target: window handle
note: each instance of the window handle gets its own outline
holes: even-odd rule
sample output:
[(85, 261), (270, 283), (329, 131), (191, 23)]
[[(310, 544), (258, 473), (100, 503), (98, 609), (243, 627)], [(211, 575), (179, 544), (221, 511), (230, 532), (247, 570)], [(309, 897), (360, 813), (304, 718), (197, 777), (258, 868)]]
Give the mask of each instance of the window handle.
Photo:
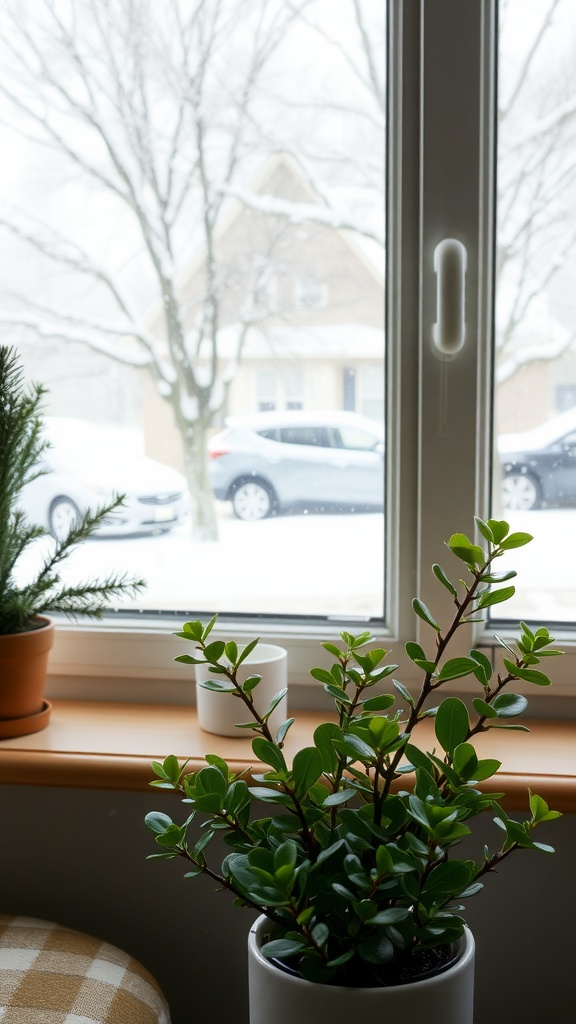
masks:
[(467, 252), (465, 246), (459, 241), (453, 238), (445, 238), (434, 249), (434, 268), (437, 278), (437, 320), (432, 329), (432, 336), (435, 347), (441, 357), (449, 357), (455, 355), (463, 347), (465, 339), (465, 279), (467, 263)]

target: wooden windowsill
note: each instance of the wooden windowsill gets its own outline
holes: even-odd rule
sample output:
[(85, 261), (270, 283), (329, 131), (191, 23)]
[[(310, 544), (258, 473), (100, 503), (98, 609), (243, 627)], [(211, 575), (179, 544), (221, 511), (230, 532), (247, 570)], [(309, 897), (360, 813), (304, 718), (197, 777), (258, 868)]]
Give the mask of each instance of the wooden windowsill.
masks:
[[(198, 727), (195, 709), (188, 706), (165, 706), (56, 700), (53, 705), (50, 723), (43, 731), (32, 735), (0, 741), (0, 783), (146, 791), (153, 776), (149, 763), (174, 753), (181, 760), (190, 759), (190, 770), (203, 766), (206, 752), (223, 756), (236, 771), (255, 766), (250, 737), (230, 738), (212, 736)], [(576, 812), (576, 722), (539, 720), (528, 722), (530, 733), (492, 730), (477, 739), (477, 749), (482, 757), (495, 757), (502, 761), (502, 769), (483, 788), (506, 792), (505, 805), (512, 809), (527, 809), (527, 788), (540, 794), (553, 808), (566, 812)], [(285, 746), (288, 760), (297, 749), (310, 744), (313, 730), (324, 717), (319, 712), (297, 711)], [(421, 726), (422, 741), (430, 750), (434, 744), (432, 722)]]

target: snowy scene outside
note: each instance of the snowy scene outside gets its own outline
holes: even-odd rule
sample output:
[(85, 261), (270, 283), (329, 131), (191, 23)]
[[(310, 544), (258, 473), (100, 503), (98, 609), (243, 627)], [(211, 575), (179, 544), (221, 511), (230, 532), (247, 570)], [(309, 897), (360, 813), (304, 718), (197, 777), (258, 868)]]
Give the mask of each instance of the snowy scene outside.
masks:
[[(576, 97), (573, 71), (576, 48), (576, 12), (569, 0), (500, 0), (499, 75), (497, 171), (498, 189), (496, 255), (496, 315), (494, 405), (494, 455), (493, 514), (506, 516), (518, 528), (536, 536), (529, 552), (514, 561), (522, 582), (514, 599), (507, 606), (507, 618), (547, 616), (552, 621), (573, 621), (576, 617), (576, 586), (573, 581), (573, 561), (561, 553), (570, 550), (575, 523), (576, 489), (576, 308), (573, 283), (576, 270)], [(552, 563), (556, 567), (553, 580), (547, 569)]]
[[(20, 346), (30, 375), (47, 383), (49, 415), (70, 418), (71, 436), (80, 438), (75, 421), (141, 433), (144, 455), (184, 475), (189, 509), (186, 528), (179, 525), (180, 488), (134, 498), (150, 505), (149, 525), (174, 532), (120, 545), (102, 538), (84, 552), (88, 559), (117, 561), (125, 549), (152, 581), (145, 600), (148, 608), (213, 607), (212, 570), (239, 579), (242, 593), (231, 602), (246, 611), (271, 611), (264, 576), (274, 544), (286, 544), (263, 524), (257, 536), (247, 522), (239, 535), (228, 505), (214, 503), (206, 455), (208, 439), (223, 426), (226, 414), (342, 409), (384, 421), (383, 326), (384, 9), (370, 2), (303, 0), (289, 6), (277, 0), (168, 0), (164, 4), (76, 0), (72, 4), (34, 0), (28, 5), (2, 0), (4, 52), (0, 88), (3, 133), (12, 159), (1, 175), (5, 303), (2, 315), (4, 337)], [(341, 597), (331, 585), (326, 606), (311, 596), (305, 614), (355, 613), (382, 616), (384, 564), (381, 535), (361, 579), (349, 568)], [(316, 541), (316, 511), (312, 506), (303, 551), (315, 545), (314, 573), (331, 577), (329, 545)], [(74, 494), (104, 485), (88, 457)], [(330, 517), (342, 543), (354, 530), (354, 514)], [(272, 611), (293, 613), (294, 600), (287, 592)], [(59, 515), (72, 515), (75, 501), (59, 501)], [(271, 494), (271, 511), (284, 512), (278, 495)], [(358, 504), (351, 484), (346, 512)], [(231, 483), (230, 500), (245, 481), (239, 478)], [(115, 485), (122, 490), (121, 473), (114, 471)], [(378, 465), (383, 493), (383, 456)], [(189, 543), (193, 558), (181, 556)]]
[[(186, 522), (178, 522), (175, 488), (156, 493), (151, 524), (168, 532), (92, 540), (73, 556), (87, 574), (121, 564), (148, 577), (142, 610), (236, 611), (280, 615), (382, 617), (384, 605), (384, 519), (381, 510), (355, 509), (355, 494), (337, 510), (278, 508), (277, 494), (269, 493), (271, 517), (244, 523), (232, 514), (232, 501), (214, 501), (207, 450), (229, 415), (349, 411), (384, 424), (385, 5), (373, 0), (211, 0), (167, 0), (163, 4), (80, 0), (65, 2), (1, 0), (4, 52), (0, 53), (0, 118), (4, 159), (0, 172), (0, 227), (2, 270), (1, 340), (19, 345), (29, 376), (48, 385), (47, 413), (136, 436), (143, 456), (169, 468), (185, 481)], [(576, 269), (574, 64), (576, 20), (571, 0), (501, 0), (496, 321), (493, 514), (522, 522), (538, 539), (521, 574), (522, 588), (507, 614), (575, 619), (576, 586), (567, 580), (546, 581), (546, 565), (574, 526), (575, 484), (559, 475), (576, 473), (576, 439), (560, 433), (542, 471), (532, 431), (576, 406), (576, 309), (571, 282)], [(333, 552), (351, 545), (356, 553), (342, 568)], [(82, 487), (96, 486), (88, 459)]]

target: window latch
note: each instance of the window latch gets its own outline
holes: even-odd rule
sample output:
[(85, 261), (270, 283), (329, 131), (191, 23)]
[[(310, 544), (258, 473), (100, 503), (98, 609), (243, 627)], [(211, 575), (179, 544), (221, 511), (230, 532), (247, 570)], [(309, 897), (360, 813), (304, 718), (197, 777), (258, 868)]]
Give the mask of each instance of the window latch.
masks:
[(432, 329), (432, 339), (438, 355), (444, 358), (456, 355), (464, 345), (465, 337), (465, 279), (467, 263), (467, 252), (465, 246), (459, 241), (453, 238), (445, 238), (434, 249), (434, 269), (437, 280), (437, 320)]

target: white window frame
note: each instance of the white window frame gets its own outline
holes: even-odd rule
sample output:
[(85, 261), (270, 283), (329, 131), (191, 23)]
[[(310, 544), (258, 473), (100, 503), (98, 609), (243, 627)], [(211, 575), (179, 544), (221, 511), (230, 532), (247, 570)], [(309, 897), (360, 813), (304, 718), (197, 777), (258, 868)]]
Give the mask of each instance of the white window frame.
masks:
[[(494, 80), (496, 0), (394, 0), (390, 4), (389, 132), (400, 141), (388, 164), (387, 391), (387, 478), (385, 595), (387, 628), (377, 630), (403, 666), (401, 645), (409, 638), (431, 645), (430, 630), (412, 614), (411, 601), (416, 594), (439, 615), (449, 611), (448, 598), (433, 578), (430, 565), (443, 559), (444, 542), (454, 530), (472, 531), (473, 514), (488, 515), (490, 488), (489, 480), (493, 248)], [(171, 632), (181, 626), (179, 618), (168, 624), (142, 615), (135, 625), (118, 619), (93, 628), (64, 626), (58, 629), (51, 665), (51, 695), (176, 702), (189, 699), (191, 676), (172, 660), (181, 651)], [(436, 318), (436, 283), (432, 261), (435, 246), (445, 237), (458, 238), (467, 248), (466, 303), (466, 342), (461, 354), (452, 361), (439, 360), (431, 345), (431, 330)], [(339, 632), (340, 625), (256, 620), (227, 620), (217, 628), (229, 635), (260, 635), (288, 647), (291, 684), (300, 686), (298, 704), (315, 701), (306, 688), (309, 667), (322, 661), (319, 641)], [(567, 627), (555, 632), (571, 656), (554, 661), (554, 679), (562, 679), (562, 694), (576, 693), (572, 668), (576, 647)], [(477, 627), (474, 642), (490, 651), (494, 645), (491, 628)], [(530, 697), (543, 697), (540, 687), (530, 687)], [(449, 467), (438, 479), (438, 466)]]

